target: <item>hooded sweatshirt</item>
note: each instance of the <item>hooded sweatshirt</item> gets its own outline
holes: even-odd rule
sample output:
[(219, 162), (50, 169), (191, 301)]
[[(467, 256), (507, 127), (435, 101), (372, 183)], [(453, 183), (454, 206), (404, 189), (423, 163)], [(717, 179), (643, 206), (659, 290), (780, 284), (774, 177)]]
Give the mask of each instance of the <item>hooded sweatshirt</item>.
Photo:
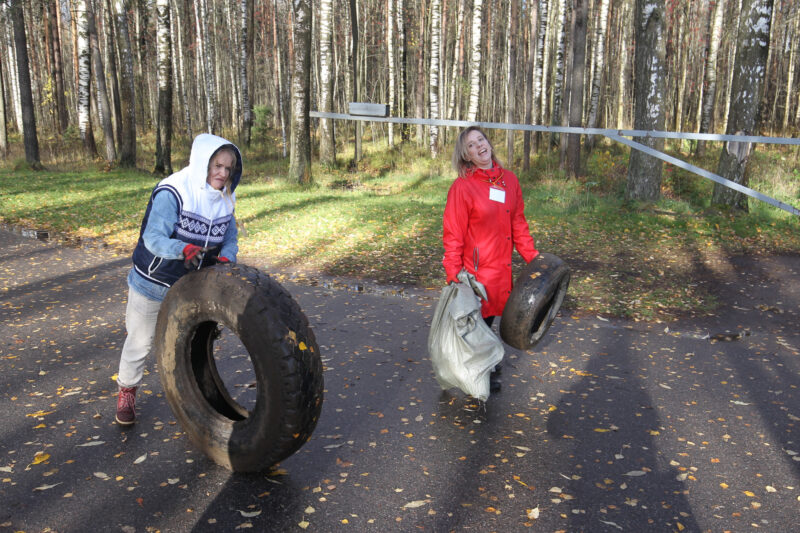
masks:
[[(234, 262), (238, 251), (236, 225), (234, 215), (235, 191), (242, 174), (242, 157), (237, 147), (225, 139), (211, 134), (201, 134), (196, 137), (193, 143), (188, 166), (161, 181), (153, 190), (144, 215), (136, 248), (133, 253), (133, 268), (128, 278), (131, 287), (152, 299), (161, 300), (170, 286), (188, 271), (184, 266), (183, 249), (188, 244), (212, 248), (205, 255), (200, 267), (212, 264), (217, 256), (222, 256)], [(231, 174), (230, 189), (216, 190), (207, 183), (208, 167), (212, 156), (223, 146), (231, 147), (236, 154), (236, 164)]]

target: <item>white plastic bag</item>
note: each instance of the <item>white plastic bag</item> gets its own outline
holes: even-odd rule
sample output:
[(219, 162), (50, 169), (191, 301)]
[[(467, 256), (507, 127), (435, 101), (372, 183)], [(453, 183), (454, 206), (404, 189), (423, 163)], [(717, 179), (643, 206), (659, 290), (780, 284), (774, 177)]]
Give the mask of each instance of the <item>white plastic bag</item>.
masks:
[(486, 300), (485, 287), (471, 274), (464, 270), (457, 275), (461, 283), (452, 283), (444, 288), (434, 314), (428, 339), (428, 347), (436, 378), (442, 389), (457, 388), (477, 399), (484, 401), (488, 399), (490, 388), (489, 377), (490, 371), (503, 359), (504, 351), (502, 343), (481, 317), (479, 296)]

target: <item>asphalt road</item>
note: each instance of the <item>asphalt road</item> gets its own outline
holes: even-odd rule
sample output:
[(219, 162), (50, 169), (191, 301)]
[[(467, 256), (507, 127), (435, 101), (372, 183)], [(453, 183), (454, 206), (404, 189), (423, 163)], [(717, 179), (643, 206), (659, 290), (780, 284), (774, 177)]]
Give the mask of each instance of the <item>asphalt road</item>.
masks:
[(138, 403), (139, 423), (125, 431), (114, 422), (116, 366), (124, 337), (125, 279), (130, 259), (105, 250), (62, 247), (1, 230), (0, 239), (0, 531), (383, 531), (563, 531), (568, 532), (715, 531), (796, 531), (800, 503), (800, 406), (799, 257), (741, 259), (729, 264), (718, 291), (727, 303), (717, 317), (664, 325), (560, 315), (542, 343), (529, 353), (508, 349), (501, 390), (481, 406), (457, 392), (441, 392), (435, 382), (426, 349), (428, 327), (438, 294), (424, 291), (361, 290), (284, 282), (311, 321), (325, 364), (325, 403), (313, 437), (301, 450), (268, 473), (241, 475), (219, 468), (191, 445), (164, 400), (154, 359), (150, 359)]

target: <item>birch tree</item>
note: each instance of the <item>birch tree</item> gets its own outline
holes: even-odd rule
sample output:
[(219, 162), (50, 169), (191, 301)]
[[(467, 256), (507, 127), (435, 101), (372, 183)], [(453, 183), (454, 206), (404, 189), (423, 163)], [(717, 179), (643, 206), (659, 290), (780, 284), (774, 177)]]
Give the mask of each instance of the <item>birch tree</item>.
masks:
[[(508, 8), (507, 54), (506, 71), (506, 123), (515, 123), (516, 107), (516, 73), (518, 29), (520, 27), (519, 20), (519, 0), (510, 0)], [(506, 135), (506, 145), (507, 159), (510, 166), (513, 162), (514, 156), (514, 143), (515, 135), (513, 130), (507, 130)]]
[(111, 118), (111, 108), (109, 103), (105, 72), (99, 43), (94, 6), (92, 0), (86, 0), (85, 9), (92, 65), (95, 81), (96, 97), (99, 119), (103, 132), (106, 161), (111, 162), (116, 159), (116, 152), (113, 129)]
[(22, 110), (19, 95), (19, 85), (17, 63), (14, 38), (14, 33), (12, 17), (9, 4), (4, 2), (0, 4), (0, 9), (3, 13), (2, 21), (5, 26), (5, 35), (6, 39), (4, 44), (6, 48), (9, 65), (7, 71), (9, 87), (10, 105), (13, 111), (12, 115), (14, 119), (14, 126), (17, 131), (22, 133)]
[(23, 0), (13, 0), (11, 4), (11, 13), (17, 62), (17, 70), (20, 94), (20, 102), (22, 110), (22, 120), (25, 155), (27, 163), (35, 170), (39, 170), (43, 168), (40, 161), (38, 140), (31, 83), (24, 18), (22, 8)]
[(133, 56), (131, 46), (130, 35), (128, 29), (128, 0), (114, 0), (114, 11), (116, 23), (116, 29), (119, 34), (117, 42), (119, 48), (120, 66), (120, 97), (122, 122), (118, 126), (121, 130), (122, 143), (120, 147), (119, 164), (123, 167), (134, 167), (136, 163), (136, 126), (135, 103), (136, 93), (134, 83)]
[[(800, 47), (800, 10), (796, 10), (794, 17), (794, 27), (791, 33), (795, 37), (791, 39), (788, 63), (788, 71), (786, 85), (786, 94), (784, 104), (784, 110), (781, 130), (785, 135), (788, 129), (789, 119), (791, 114), (792, 96), (800, 91), (793, 91), (793, 85), (795, 77), (796, 65), (798, 54)], [(798, 113), (800, 113), (800, 106), (798, 106)]]
[(77, 74), (78, 90), (78, 122), (80, 134), (86, 154), (89, 158), (97, 157), (97, 150), (93, 133), (90, 114), (91, 62), (91, 54), (89, 42), (89, 32), (85, 4), (82, 9), (74, 15), (77, 23), (77, 42), (78, 70)]
[(456, 48), (451, 68), (452, 69), (450, 79), (451, 80), (449, 100), (448, 105), (447, 118), (452, 120), (460, 117), (460, 107), (456, 101), (458, 95), (460, 98), (460, 91), (455, 91), (460, 84), (463, 75), (464, 55), (464, 29), (466, 25), (465, 14), (465, 5), (468, 0), (456, 0), (458, 3), (458, 13), (456, 21)]
[[(534, 71), (536, 67), (536, 50), (539, 8), (539, 1), (535, 0), (528, 3), (528, 47), (526, 65), (525, 115), (524, 122), (527, 124), (533, 124), (534, 99), (535, 87)], [(526, 171), (530, 169), (530, 161), (531, 143), (532, 131), (526, 130), (523, 135), (523, 170)]]
[[(634, 128), (642, 130), (663, 130), (665, 122), (664, 102), (665, 98), (665, 48), (664, 31), (665, 25), (664, 0), (636, 0), (634, 17), (635, 29)], [(654, 201), (660, 197), (660, 193), (663, 165), (662, 161), (638, 150), (631, 150), (626, 191), (626, 198), (633, 200)], [(664, 143), (663, 139), (645, 138), (638, 141), (657, 150), (662, 150)]]
[[(0, 97), (0, 155), (5, 159), (8, 155), (9, 144), (8, 141), (8, 133), (6, 119), (7, 111), (5, 98)], [(6, 84), (4, 80), (3, 71), (6, 67), (3, 60), (2, 53), (0, 53), (0, 95), (5, 95)]]
[[(564, 85), (567, 33), (566, 22), (567, 4), (567, 0), (557, 0), (557, 5), (559, 21), (557, 30), (558, 34), (556, 61), (554, 66), (553, 97), (553, 104), (550, 123), (553, 125), (560, 125), (561, 117), (561, 113)], [(553, 133), (551, 136), (551, 144), (556, 144), (557, 134)]]
[[(431, 5), (431, 24), (430, 67), (429, 98), (430, 118), (435, 119), (440, 119), (439, 98), (439, 74), (441, 23), (441, 5), (440, 0), (432, 0)], [(435, 158), (438, 152), (438, 145), (439, 129), (435, 124), (430, 127), (429, 147), (431, 156)]]
[[(601, 0), (597, 22), (595, 27), (594, 36), (593, 70), (594, 74), (592, 81), (588, 116), (586, 128), (596, 128), (598, 123), (600, 97), (601, 87), (603, 83), (605, 68), (605, 41), (607, 33), (609, 0)], [(587, 137), (585, 145), (587, 151), (592, 151), (596, 138), (591, 135)]]
[(214, 65), (212, 47), (212, 41), (209, 37), (208, 27), (207, 0), (195, 0), (196, 36), (196, 40), (199, 58), (201, 59), (205, 93), (206, 113), (206, 131), (210, 133), (216, 133), (217, 129), (217, 111), (215, 70)]
[[(732, 93), (726, 133), (730, 135), (754, 135), (758, 133), (758, 106), (764, 81), (769, 44), (770, 28), (773, 4), (772, 0), (743, 0), (737, 35), (737, 51), (733, 70)], [(748, 186), (747, 165), (752, 149), (752, 143), (726, 142), (720, 155), (717, 168), (717, 174), (727, 179), (744, 186)], [(748, 211), (747, 195), (719, 184), (715, 183), (712, 196), (712, 204)]]
[(158, 103), (155, 162), (154, 173), (172, 175), (171, 154), (171, 148), (173, 108), (172, 52), (171, 39), (171, 12), (169, 0), (157, 0), (156, 4), (157, 16), (158, 90)]
[(248, 82), (247, 69), (249, 55), (248, 42), (249, 44), (248, 21), (251, 19), (250, 14), (253, 0), (240, 0), (240, 20), (241, 24), (240, 29), (239, 74), (239, 80), (241, 93), (243, 118), (242, 116), (242, 131), (241, 135), (244, 146), (249, 147), (251, 142), (252, 114), (252, 107)]
[[(699, 133), (709, 133), (712, 127), (717, 88), (717, 60), (722, 29), (725, 0), (717, 0), (714, 6), (714, 14), (711, 20), (708, 42), (708, 50), (705, 63), (704, 91), (701, 120)], [(703, 156), (705, 149), (705, 141), (699, 139), (696, 149), (697, 156)]]
[[(587, 24), (587, 13), (586, 0), (574, 0), (573, 11), (574, 22), (573, 41), (573, 57), (571, 73), (570, 89), (569, 125), (573, 127), (581, 127), (582, 121), (585, 69), (585, 55)], [(567, 159), (567, 166), (568, 174), (572, 176), (581, 176), (580, 139), (580, 134), (568, 134)]]
[[(396, 15), (395, 10), (396, 4), (396, 0), (389, 0), (387, 3), (386, 33), (387, 53), (388, 85), (388, 98), (390, 115), (396, 112), (396, 96), (395, 92), (396, 78), (394, 36), (394, 27)], [(388, 133), (388, 145), (391, 149), (394, 145), (394, 130), (393, 123), (387, 123)]]
[(482, 42), (482, 22), (483, 0), (473, 0), (472, 40), (472, 45), (470, 67), (470, 95), (467, 116), (468, 121), (476, 121), (478, 111), (480, 90), (481, 40)]
[(56, 114), (58, 129), (59, 133), (63, 133), (68, 126), (69, 118), (65, 96), (65, 89), (63, 75), (61, 41), (59, 29), (58, 2), (52, 1), (47, 3), (47, 18), (49, 22), (50, 36), (51, 73), (54, 85), (54, 100), (56, 107)]
[[(352, 95), (353, 101), (360, 101), (359, 82), (359, 32), (358, 9), (358, 0), (350, 0), (351, 33), (352, 35), (350, 60), (351, 58), (352, 77), (351, 81), (352, 87)], [(355, 132), (354, 147), (354, 164), (361, 160), (362, 154), (362, 121), (355, 121), (354, 128)]]
[[(321, 111), (326, 112), (333, 112), (333, 97), (334, 79), (332, 47), (333, 34), (332, 29), (333, 14), (332, 7), (332, 0), (321, 0), (319, 10), (320, 43), (319, 43)], [(320, 160), (324, 165), (334, 165), (336, 160), (334, 119), (320, 119)], [(390, 146), (392, 132), (390, 127)], [(387, 44), (391, 48), (391, 41)], [(390, 63), (389, 69), (393, 68)]]
[(311, 0), (292, 0), (292, 8), (294, 16), (294, 61), (292, 75), (292, 123), (290, 141), (290, 166), (289, 173), (290, 179), (294, 180), (303, 185), (308, 185), (312, 183), (311, 164), (311, 148), (309, 110), (310, 103), (312, 15)]

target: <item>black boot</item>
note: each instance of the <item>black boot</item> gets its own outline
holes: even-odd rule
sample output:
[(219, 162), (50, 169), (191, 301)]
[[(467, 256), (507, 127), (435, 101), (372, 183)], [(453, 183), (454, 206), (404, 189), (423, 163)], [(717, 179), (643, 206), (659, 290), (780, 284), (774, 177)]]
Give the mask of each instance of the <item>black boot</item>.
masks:
[(490, 392), (493, 393), (497, 392), (501, 390), (501, 381), (498, 375), (498, 372), (490, 372)]

